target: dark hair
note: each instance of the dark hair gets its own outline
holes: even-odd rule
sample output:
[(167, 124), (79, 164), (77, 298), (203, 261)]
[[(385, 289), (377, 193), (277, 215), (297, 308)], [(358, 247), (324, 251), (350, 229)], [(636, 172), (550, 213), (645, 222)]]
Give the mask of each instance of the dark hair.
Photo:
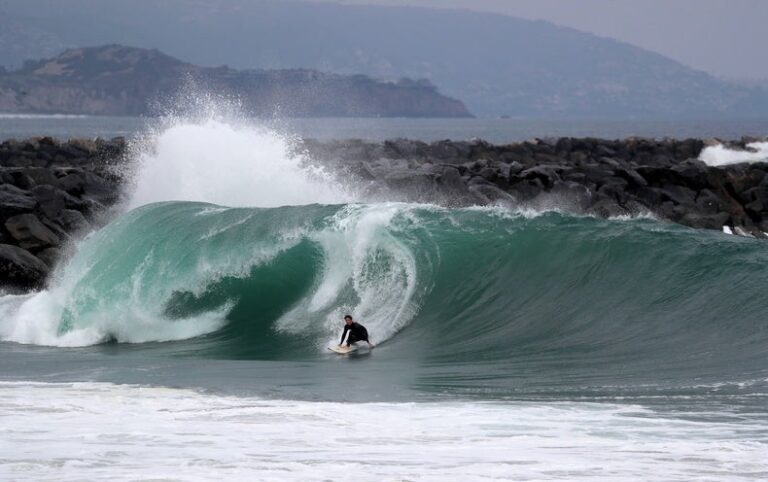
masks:
[(347, 319), (353, 319), (351, 315), (348, 314), (344, 316), (345, 321)]

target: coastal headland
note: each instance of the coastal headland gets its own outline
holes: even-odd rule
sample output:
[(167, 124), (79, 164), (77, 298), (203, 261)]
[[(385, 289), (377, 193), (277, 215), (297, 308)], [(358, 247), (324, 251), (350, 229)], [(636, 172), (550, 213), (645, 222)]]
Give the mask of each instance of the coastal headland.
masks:
[[(746, 236), (768, 238), (768, 162), (754, 162), (712, 166), (699, 159), (704, 148), (720, 144), (749, 155), (749, 144), (761, 139), (731, 141), (628, 138), (619, 141), (590, 138), (557, 138), (496, 145), (481, 140), (424, 142), (404, 139), (376, 142), (357, 140), (321, 141), (306, 139), (294, 142), (293, 152), (307, 163), (321, 166), (340, 181), (356, 188), (361, 199), (436, 203), (452, 207), (499, 204), (520, 209), (551, 210), (603, 217), (638, 216), (645, 215), (699, 229), (724, 230)], [(55, 264), (73, 240), (109, 221), (122, 200), (132, 172), (129, 142), (122, 138), (60, 141), (47, 137), (5, 141), (0, 144), (0, 284), (7, 290), (21, 292), (43, 288)]]

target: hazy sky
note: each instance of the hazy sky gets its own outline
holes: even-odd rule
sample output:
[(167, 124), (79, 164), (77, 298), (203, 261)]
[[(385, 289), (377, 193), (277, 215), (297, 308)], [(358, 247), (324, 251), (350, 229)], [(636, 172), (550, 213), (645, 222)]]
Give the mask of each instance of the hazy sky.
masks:
[(334, 3), (354, 3), (459, 8), (503, 13), (531, 19), (540, 19), (628, 42), (641, 47), (664, 54), (687, 65), (723, 77), (749, 79), (768, 79), (768, 0), (338, 0)]

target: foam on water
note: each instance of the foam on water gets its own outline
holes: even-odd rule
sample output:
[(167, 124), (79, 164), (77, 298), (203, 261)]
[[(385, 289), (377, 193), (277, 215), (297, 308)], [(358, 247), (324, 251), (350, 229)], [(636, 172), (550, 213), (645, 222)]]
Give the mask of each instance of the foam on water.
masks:
[(768, 473), (767, 424), (733, 419), (703, 422), (661, 416), (642, 406), (586, 403), (475, 403), (457, 402), (353, 404), (273, 400), (203, 394), (187, 390), (93, 383), (55, 384), (0, 381), (0, 414), (4, 416), (0, 439), (9, 448), (0, 459), (0, 478), (21, 481), (178, 479), (189, 480), (471, 480), (593, 480), (630, 481), (763, 480)]
[(768, 162), (768, 142), (756, 142), (747, 144), (747, 150), (740, 150), (730, 149), (721, 144), (707, 147), (700, 154), (700, 160), (711, 166), (720, 166), (740, 163), (761, 162)]

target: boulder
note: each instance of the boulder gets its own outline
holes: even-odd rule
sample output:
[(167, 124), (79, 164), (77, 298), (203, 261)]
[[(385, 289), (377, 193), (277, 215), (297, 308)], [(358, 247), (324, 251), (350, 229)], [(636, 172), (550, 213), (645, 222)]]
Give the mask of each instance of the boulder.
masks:
[(629, 214), (629, 211), (620, 205), (613, 199), (598, 196), (596, 201), (589, 207), (589, 212), (598, 216), (606, 218), (621, 216), (625, 216)]
[(36, 257), (42, 261), (52, 270), (61, 257), (61, 249), (53, 247), (47, 248), (37, 253)]
[(0, 171), (0, 184), (8, 184), (22, 189), (27, 190), (34, 186), (35, 184), (34, 180), (24, 172), (24, 169), (14, 168), (5, 168)]
[(676, 183), (680, 184), (693, 189), (698, 190), (707, 186), (708, 184), (708, 178), (707, 174), (708, 170), (708, 166), (704, 163), (696, 159), (690, 159), (672, 167), (670, 170), (676, 174)]
[(664, 186), (658, 189), (663, 198), (667, 199), (678, 205), (695, 206), (696, 192), (684, 186), (669, 184), (665, 184)]
[(628, 182), (621, 178), (611, 178), (611, 182), (607, 182), (598, 188), (597, 193), (605, 197), (622, 204), (627, 200), (627, 190)]
[(9, 289), (12, 291), (24, 291), (32, 289), (39, 289), (43, 287), (47, 276), (49, 272), (49, 266), (39, 259), (27, 251), (19, 247), (6, 244), (0, 244), (0, 288)]
[(643, 187), (648, 185), (648, 183), (638, 172), (633, 169), (629, 168), (620, 167), (614, 170), (615, 175), (627, 181), (631, 185), (635, 187)]
[(540, 165), (535, 167), (529, 168), (521, 172), (517, 176), (518, 178), (529, 181), (536, 180), (541, 181), (542, 185), (546, 187), (550, 187), (557, 181), (561, 179), (559, 173), (559, 172), (570, 169), (563, 166)]
[(724, 206), (720, 198), (715, 193), (708, 189), (703, 189), (698, 195), (696, 199), (696, 204), (699, 211), (706, 215), (713, 215), (722, 212)]
[(30, 192), (18, 188), (9, 184), (0, 184), (0, 216), (7, 217), (32, 211), (37, 206), (37, 201)]
[(47, 227), (33, 214), (21, 214), (10, 218), (5, 221), (5, 227), (12, 237), (18, 242), (19, 246), (25, 249), (38, 249), (53, 246), (57, 246), (60, 242), (59, 237)]
[(67, 207), (67, 198), (71, 197), (62, 191), (50, 185), (44, 185), (42, 186), (37, 186), (31, 191), (38, 203), (38, 209), (47, 217), (51, 219), (57, 218), (62, 211)]

